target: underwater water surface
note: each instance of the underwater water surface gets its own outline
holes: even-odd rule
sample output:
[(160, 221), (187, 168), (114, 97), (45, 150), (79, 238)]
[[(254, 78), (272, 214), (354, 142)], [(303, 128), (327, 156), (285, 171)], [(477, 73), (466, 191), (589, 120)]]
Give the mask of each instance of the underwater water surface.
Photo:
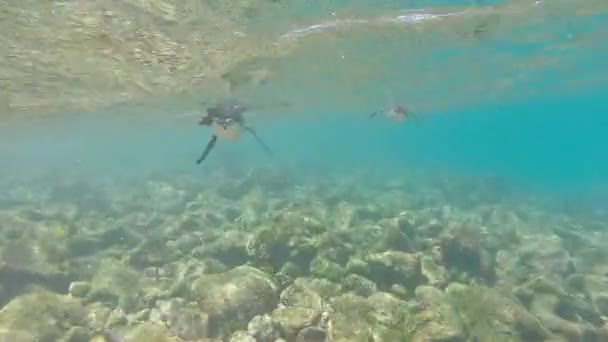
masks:
[[(29, 341), (379, 342), (608, 341), (608, 104), (605, 100), (608, 60), (606, 4), (601, 1), (410, 1), (295, 3), (276, 1), (210, 3), (195, 1), (38, 3), (8, 1), (0, 27), (14, 25), (7, 42), (0, 68), (10, 82), (0, 99), (0, 341)], [(214, 129), (196, 124), (210, 106), (229, 97), (255, 108), (242, 114), (273, 153), (267, 153), (247, 131), (234, 141), (220, 138), (204, 163), (196, 164)], [(382, 111), (402, 104), (410, 113), (403, 122), (394, 122)]]

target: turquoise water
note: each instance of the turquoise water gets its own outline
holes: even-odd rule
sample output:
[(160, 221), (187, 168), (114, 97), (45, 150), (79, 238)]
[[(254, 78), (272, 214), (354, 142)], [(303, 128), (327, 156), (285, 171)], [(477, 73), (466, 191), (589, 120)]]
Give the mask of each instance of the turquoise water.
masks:
[(604, 114), (607, 106), (600, 95), (559, 99), (540, 98), (521, 103), (471, 109), (465, 112), (424, 114), (402, 123), (395, 123), (381, 116), (369, 121), (367, 112), (345, 113), (329, 113), (309, 119), (304, 115), (275, 119), (253, 118), (251, 123), (274, 151), (274, 156), (267, 156), (250, 136), (244, 136), (241, 142), (221, 141), (207, 162), (199, 166), (193, 163), (210, 137), (210, 131), (196, 125), (196, 118), (162, 118), (163, 114), (136, 114), (126, 119), (114, 114), (111, 118), (83, 116), (37, 122), (9, 123), (2, 127), (0, 157), (3, 161), (5, 174), (14, 175), (52, 171), (82, 173), (86, 178), (108, 177), (124, 174), (139, 178), (147, 174), (178, 172), (203, 176), (215, 168), (232, 163), (237, 167), (261, 165), (271, 165), (279, 167), (324, 168), (341, 170), (364, 169), (395, 172), (424, 169), (436, 174), (451, 173), (499, 177), (520, 186), (552, 195), (567, 194), (582, 194), (602, 190), (608, 183), (608, 162), (605, 157), (608, 141), (605, 135), (608, 119)]

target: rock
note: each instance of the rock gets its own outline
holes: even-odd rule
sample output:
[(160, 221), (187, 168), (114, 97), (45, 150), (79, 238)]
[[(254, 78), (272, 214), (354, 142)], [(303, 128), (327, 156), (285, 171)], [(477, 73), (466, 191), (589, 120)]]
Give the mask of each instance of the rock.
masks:
[(338, 264), (323, 257), (318, 256), (311, 262), (310, 269), (311, 274), (317, 277), (327, 279), (336, 282), (340, 282), (345, 273), (344, 269)]
[(249, 235), (243, 232), (237, 231), (228, 231), (223, 233), (211, 242), (205, 242), (203, 246), (200, 246), (193, 250), (192, 254), (198, 258), (207, 258), (216, 259), (228, 267), (235, 267), (243, 264), (248, 260), (247, 245)]
[(477, 277), (493, 285), (496, 279), (495, 260), (494, 255), (484, 249), (483, 245), (484, 239), (483, 232), (475, 228), (464, 226), (458, 226), (442, 237), (441, 242), (441, 253), (443, 261), (446, 266), (459, 272), (463, 272), (470, 276)]
[(360, 259), (354, 258), (352, 258), (347, 262), (346, 267), (346, 272), (350, 274), (357, 274), (366, 277), (369, 275), (370, 269), (368, 263)]
[(468, 286), (455, 283), (451, 283), (446, 290), (450, 302), (458, 313), (462, 325), (468, 327), (469, 335), (481, 341), (497, 340), (522, 341), (541, 341), (550, 336), (549, 331), (543, 326), (539, 320), (514, 300), (501, 294), (493, 289), (482, 286)]
[(522, 239), (522, 245), (519, 249), (513, 250), (503, 250), (498, 252), (497, 257), (497, 273), (500, 281), (509, 285), (519, 285), (539, 275), (551, 276), (553, 281), (557, 281), (575, 272), (574, 262), (566, 250), (562, 248), (560, 239), (554, 236), (540, 235), (529, 235)]
[(368, 306), (371, 310), (369, 318), (374, 324), (386, 327), (400, 327), (409, 317), (409, 307), (406, 302), (391, 294), (384, 292), (377, 292), (367, 298)]
[(245, 328), (247, 324), (253, 317), (270, 311), (276, 307), (279, 298), (277, 287), (268, 274), (249, 266), (239, 266), (229, 271), (219, 274), (205, 275), (198, 278), (194, 283), (191, 290), (191, 296), (196, 299), (201, 310), (209, 314), (209, 332), (211, 336), (219, 335), (226, 326)]
[(105, 328), (107, 320), (110, 315), (112, 311), (110, 308), (104, 307), (99, 303), (96, 305), (94, 305), (89, 308), (89, 312), (87, 318), (90, 326), (92, 330), (100, 331)]
[(603, 315), (608, 317), (608, 295), (604, 294), (598, 294), (594, 299), (594, 301), (598, 311)]
[(66, 242), (66, 246), (68, 257), (72, 258), (76, 258), (90, 255), (96, 251), (101, 250), (103, 241), (97, 237), (94, 236), (76, 235), (67, 238)]
[(465, 338), (460, 329), (447, 325), (433, 321), (428, 321), (426, 325), (421, 329), (416, 332), (410, 341), (413, 342), (465, 342)]
[(138, 312), (127, 315), (128, 324), (131, 325), (135, 325), (135, 324), (144, 322), (148, 320), (149, 320), (151, 311), (150, 309), (143, 309)]
[(10, 300), (23, 293), (31, 285), (42, 287), (53, 292), (65, 293), (73, 279), (67, 273), (56, 270), (43, 259), (39, 253), (35, 253), (31, 242), (24, 240), (10, 242), (0, 246), (0, 307), (4, 306)]
[(552, 314), (543, 313), (538, 315), (538, 316), (546, 327), (557, 336), (564, 338), (567, 341), (599, 341), (596, 336), (597, 336), (594, 328), (566, 320)]
[(247, 327), (247, 331), (249, 335), (255, 338), (257, 342), (273, 342), (280, 337), (279, 327), (277, 323), (268, 314), (255, 316), (250, 322)]
[(350, 274), (345, 278), (343, 282), (343, 286), (344, 290), (351, 291), (356, 294), (362, 296), (366, 297), (371, 295), (377, 291), (377, 287), (375, 283), (370, 280), (356, 274)]
[(71, 327), (63, 337), (63, 341), (68, 342), (81, 342), (88, 341), (91, 337), (91, 331), (85, 327), (81, 327), (75, 326), (76, 327)]
[(126, 313), (131, 313), (136, 312), (139, 308), (140, 304), (140, 300), (139, 299), (136, 295), (129, 293), (130, 294), (125, 294), (119, 295), (118, 302), (118, 306)]
[(162, 325), (147, 322), (137, 326), (127, 334), (124, 338), (125, 341), (132, 342), (178, 342), (179, 340), (173, 337), (171, 333)]
[(106, 328), (111, 328), (113, 327), (125, 325), (127, 323), (127, 319), (126, 315), (122, 309), (118, 308), (113, 310), (112, 311), (108, 317), (107, 320), (106, 324)]
[(580, 293), (585, 298), (589, 298), (600, 313), (605, 316), (608, 316), (608, 276), (577, 274), (576, 274), (572, 274), (564, 281), (570, 290), (576, 293)]
[(412, 333), (411, 338), (411, 342), (465, 342), (465, 336), (458, 324), (450, 318), (454, 316), (453, 312), (447, 297), (444, 293), (435, 287), (427, 286), (421, 286), (416, 289), (416, 300), (410, 303), (410, 307), (418, 312), (410, 323)]
[(299, 307), (286, 307), (284, 308), (279, 308), (274, 311), (272, 315), (273, 319), (278, 325), (282, 332), (282, 336), (289, 340), (294, 340), (300, 330), (306, 327), (312, 326), (316, 324), (320, 318), (321, 313), (317, 310)]
[(407, 253), (395, 251), (387, 251), (387, 252), (372, 254), (367, 256), (366, 260), (370, 266), (371, 279), (377, 279), (379, 288), (384, 291), (389, 288), (394, 284), (400, 284), (411, 290), (425, 281), (421, 272), (421, 267), (420, 260), (416, 254)]
[(88, 293), (91, 287), (90, 283), (82, 281), (71, 282), (68, 293), (74, 297), (81, 298), (85, 297)]
[(579, 251), (574, 257), (574, 263), (576, 266), (576, 272), (585, 274), (608, 275), (608, 252), (605, 247), (608, 240), (608, 236), (597, 239), (595, 245), (588, 246), (583, 250)]
[(333, 310), (329, 318), (327, 334), (330, 341), (339, 341), (366, 342), (370, 340), (387, 342), (407, 340), (409, 328), (407, 323), (410, 319), (410, 313), (407, 303), (387, 293), (378, 292), (366, 299), (349, 293), (333, 298), (331, 305)]
[(316, 327), (307, 327), (301, 330), (300, 330), (296, 338), (295, 342), (326, 342), (326, 335), (327, 335), (326, 331), (320, 328)]
[(119, 300), (118, 296), (112, 290), (105, 288), (96, 288), (89, 291), (84, 301), (87, 303), (101, 303), (109, 307), (114, 307), (118, 306)]
[(70, 297), (54, 294), (40, 288), (36, 288), (31, 292), (15, 298), (0, 311), (0, 332), (5, 331), (10, 332), (10, 336), (20, 339), (8, 339), (8, 341), (58, 341), (74, 327), (86, 328), (86, 311), (79, 301)]
[(301, 265), (307, 265), (316, 253), (316, 247), (314, 241), (309, 238), (306, 233), (306, 228), (294, 228), (308, 225), (299, 218), (295, 218), (295, 220), (286, 215), (279, 218), (279, 222), (271, 227), (263, 227), (257, 230), (249, 240), (246, 247), (247, 253), (250, 261), (257, 265), (264, 265), (270, 267), (274, 270), (279, 270), (284, 262), (291, 261)]
[(351, 294), (346, 294), (332, 299), (332, 306), (335, 311), (331, 314), (328, 326), (328, 340), (333, 341), (367, 342), (371, 340), (371, 336), (369, 319), (367, 313), (371, 310), (364, 298)]
[(128, 258), (129, 264), (136, 269), (144, 269), (148, 267), (161, 267), (179, 259), (180, 255), (179, 250), (170, 246), (164, 238), (154, 236), (146, 239), (131, 251)]
[(444, 287), (447, 283), (447, 274), (446, 269), (442, 266), (436, 263), (434, 259), (430, 257), (426, 256), (421, 258), (421, 271), (422, 275), (428, 279), (428, 284), (437, 287)]
[(281, 293), (280, 298), (280, 303), (285, 306), (290, 307), (300, 307), (321, 310), (325, 307), (324, 299), (315, 291), (301, 284), (296, 284), (294, 283), (288, 287)]
[(170, 265), (167, 269), (167, 273), (171, 275), (173, 279), (173, 281), (168, 289), (162, 293), (162, 298), (183, 297), (187, 297), (191, 291), (191, 286), (194, 281), (200, 277), (209, 274), (213, 274), (222, 273), (227, 271), (226, 267), (218, 261), (214, 259), (206, 259), (202, 260), (190, 259), (185, 259)]
[(330, 281), (326, 279), (307, 278), (303, 277), (300, 277), (295, 280), (293, 285), (304, 288), (309, 289), (315, 292), (319, 295), (325, 300), (340, 294), (342, 290), (341, 285)]
[[(547, 329), (556, 335), (564, 337), (570, 340), (583, 341), (598, 334), (597, 328), (604, 324), (604, 320), (594, 307), (593, 302), (586, 301), (584, 296), (580, 298), (564, 291), (559, 285), (544, 277), (539, 276), (522, 285), (514, 290), (514, 294), (528, 307), (530, 312), (540, 319)], [(584, 278), (574, 277), (569, 277), (570, 283), (574, 290)]]
[(179, 237), (173, 242), (173, 246), (183, 255), (188, 255), (192, 253), (201, 243), (200, 238), (192, 234), (186, 234)]
[(389, 250), (407, 252), (413, 251), (413, 243), (405, 232), (400, 227), (400, 218), (393, 218), (391, 219), (383, 219), (378, 223), (382, 228), (383, 235), (378, 243), (373, 248), (374, 251), (382, 252)]
[(139, 303), (135, 299), (140, 282), (140, 276), (136, 271), (121, 263), (111, 259), (105, 259), (99, 265), (90, 283), (91, 288), (85, 299), (86, 302), (101, 302), (105, 304), (109, 307), (117, 307), (121, 301), (127, 311), (132, 312), (136, 310)]
[(173, 334), (184, 340), (198, 340), (207, 337), (208, 333), (208, 317), (206, 313), (197, 311), (193, 308), (187, 308), (172, 319), (169, 323), (169, 331)]
[(151, 315), (151, 321), (160, 324), (165, 324), (171, 333), (185, 340), (194, 340), (208, 337), (208, 317), (206, 313), (200, 311), (194, 303), (186, 303), (182, 298), (173, 298), (168, 300), (161, 300), (157, 301), (157, 309), (152, 310)]
[(39, 342), (33, 334), (24, 330), (0, 330), (0, 341), (7, 342), (17, 341), (20, 342)]
[(387, 290), (391, 293), (403, 299), (409, 298), (411, 294), (409, 290), (403, 286), (399, 284), (394, 284)]
[(235, 331), (230, 338), (229, 342), (257, 342), (256, 339), (244, 331)]

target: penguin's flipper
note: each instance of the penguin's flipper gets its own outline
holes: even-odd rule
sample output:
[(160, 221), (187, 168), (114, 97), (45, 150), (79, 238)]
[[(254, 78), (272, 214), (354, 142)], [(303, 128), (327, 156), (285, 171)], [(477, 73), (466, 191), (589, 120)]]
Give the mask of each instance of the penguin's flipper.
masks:
[(197, 159), (196, 164), (200, 164), (203, 162), (214, 147), (217, 141), (217, 136), (214, 134), (211, 138), (206, 147), (204, 151), (201, 156)]
[(243, 126), (243, 128), (249, 132), (256, 140), (265, 151), (270, 155), (272, 155), (273, 154), (271, 149), (269, 147), (257, 134), (254, 129), (248, 126)]

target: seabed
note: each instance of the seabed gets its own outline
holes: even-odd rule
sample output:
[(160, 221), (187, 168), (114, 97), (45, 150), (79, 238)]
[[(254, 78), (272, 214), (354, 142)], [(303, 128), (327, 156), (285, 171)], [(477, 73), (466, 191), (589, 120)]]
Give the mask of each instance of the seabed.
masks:
[(412, 176), (386, 178), (363, 172), (303, 177), (284, 169), (259, 167), (248, 171), (216, 172), (204, 181), (192, 175), (147, 178), (140, 181), (93, 183), (73, 178), (6, 183), (0, 212), (0, 341), (256, 341), (260, 342), (365, 341), (608, 341), (608, 248), (608, 232), (600, 219), (582, 215), (558, 214), (540, 198), (509, 191), (497, 179), (445, 179), (424, 182)]

